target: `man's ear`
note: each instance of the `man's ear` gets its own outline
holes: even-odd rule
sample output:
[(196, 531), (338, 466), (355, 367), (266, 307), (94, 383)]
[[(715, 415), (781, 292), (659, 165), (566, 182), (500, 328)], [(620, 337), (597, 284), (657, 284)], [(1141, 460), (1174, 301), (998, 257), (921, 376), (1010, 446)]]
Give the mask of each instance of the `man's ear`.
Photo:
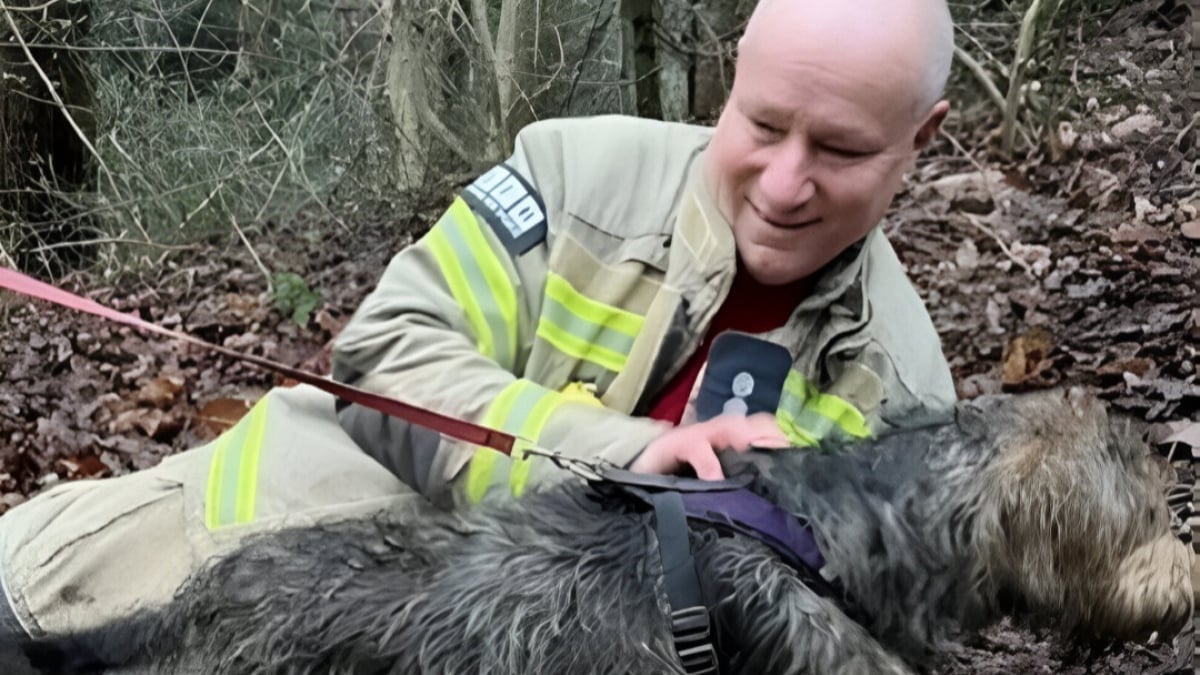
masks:
[(920, 152), (931, 144), (950, 109), (950, 103), (945, 100), (939, 100), (932, 108), (925, 119), (917, 129), (913, 142), (915, 151)]

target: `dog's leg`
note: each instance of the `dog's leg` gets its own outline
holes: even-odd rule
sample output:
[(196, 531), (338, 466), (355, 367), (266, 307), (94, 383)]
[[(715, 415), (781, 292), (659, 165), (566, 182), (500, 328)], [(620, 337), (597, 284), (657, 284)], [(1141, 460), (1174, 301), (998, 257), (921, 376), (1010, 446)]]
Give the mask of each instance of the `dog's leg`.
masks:
[(781, 562), (758, 544), (741, 538), (726, 538), (717, 541), (700, 553), (701, 562), (715, 595), (720, 598), (716, 614), (723, 652), (736, 654), (733, 664), (737, 672), (839, 675), (882, 674), (908, 675), (913, 672), (906, 663), (888, 651), (858, 623), (846, 615), (835, 602), (816, 594), (799, 579), (794, 570)]

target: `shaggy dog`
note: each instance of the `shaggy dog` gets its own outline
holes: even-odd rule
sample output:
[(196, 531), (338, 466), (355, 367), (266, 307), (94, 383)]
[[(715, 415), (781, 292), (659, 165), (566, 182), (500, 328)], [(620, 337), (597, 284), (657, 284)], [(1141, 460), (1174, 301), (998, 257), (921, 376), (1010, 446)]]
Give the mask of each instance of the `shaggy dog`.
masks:
[[(1109, 420), (1101, 402), (1076, 390), (989, 398), (960, 404), (953, 424), (889, 436), (842, 452), (776, 451), (724, 457), (728, 471), (755, 474), (755, 490), (810, 521), (827, 564), (846, 596), (825, 597), (767, 547), (751, 538), (694, 526), (691, 549), (707, 596), (723, 673), (906, 673), (929, 664), (964, 630), (995, 620), (1006, 607), (1019, 607), (1076, 635), (1130, 638), (1179, 628), (1191, 612), (1190, 553), (1170, 534), (1161, 478), (1135, 435)], [(460, 512), (429, 511), (400, 523), (381, 518), (263, 535), (194, 576), (169, 606), (87, 635), (32, 646), (36, 657), (52, 671), (111, 667), (113, 672), (262, 673), (683, 673), (673, 646), (652, 513), (621, 500), (603, 499), (580, 482), (571, 482), (511, 502)]]

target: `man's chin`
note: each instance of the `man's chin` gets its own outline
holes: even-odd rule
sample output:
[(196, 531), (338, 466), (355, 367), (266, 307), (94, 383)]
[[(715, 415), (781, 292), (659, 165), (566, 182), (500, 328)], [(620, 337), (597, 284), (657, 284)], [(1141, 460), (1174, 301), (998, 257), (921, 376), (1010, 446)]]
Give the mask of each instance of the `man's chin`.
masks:
[(744, 269), (758, 283), (769, 286), (775, 286), (788, 284), (810, 276), (820, 267), (814, 267), (805, 260), (796, 260), (797, 254), (774, 251), (767, 252), (757, 251), (750, 255), (741, 257)]

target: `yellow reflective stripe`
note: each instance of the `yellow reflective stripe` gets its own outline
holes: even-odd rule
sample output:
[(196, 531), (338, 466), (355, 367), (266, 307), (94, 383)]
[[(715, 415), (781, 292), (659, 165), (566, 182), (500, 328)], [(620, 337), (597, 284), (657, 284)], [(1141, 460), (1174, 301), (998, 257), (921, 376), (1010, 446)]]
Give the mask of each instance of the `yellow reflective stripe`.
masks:
[(588, 298), (575, 289), (566, 279), (556, 273), (548, 273), (543, 306), (535, 334), (564, 354), (614, 372), (620, 372), (623, 368), (636, 338), (645, 322), (645, 318), (632, 312)]
[(644, 318), (632, 312), (591, 299), (578, 292), (566, 279), (552, 272), (547, 275), (546, 295), (555, 300), (579, 317), (596, 325), (616, 331), (632, 338), (636, 338), (644, 323)]
[(833, 394), (821, 393), (797, 371), (791, 370), (786, 378), (776, 418), (788, 424), (793, 432), (785, 431), (792, 442), (807, 438), (813, 441), (804, 445), (815, 445), (832, 430), (856, 439), (869, 438), (871, 434), (865, 418), (859, 410), (846, 400)]
[(781, 408), (776, 411), (777, 422), (787, 438), (789, 442), (798, 447), (813, 447), (819, 445), (819, 438), (811, 434), (800, 426), (796, 421), (793, 415), (783, 408)]
[(820, 415), (832, 421), (844, 432), (855, 438), (868, 438), (871, 434), (865, 418), (859, 410), (846, 400), (831, 394), (818, 394), (815, 399), (807, 403), (806, 407)]
[(591, 362), (613, 372), (620, 372), (626, 363), (628, 356), (612, 350), (601, 345), (589, 342), (565, 330), (544, 317), (538, 321), (537, 336), (545, 340), (557, 349), (567, 355), (582, 360)]
[[(466, 479), (466, 495), (470, 503), (477, 503), (482, 500), (491, 484), (496, 467), (505, 456), (495, 449), (477, 446), (471, 458)], [(488, 408), (481, 423), (485, 426), (511, 432), (504, 424), (521, 393), (533, 383), (523, 379), (519, 379), (504, 388)]]
[(255, 514), (258, 474), (262, 444), (266, 424), (268, 399), (264, 398), (241, 420), (231, 429), (217, 439), (210, 465), (208, 484), (206, 489), (205, 524), (208, 529), (252, 522)]
[(502, 263), (486, 240), (480, 228), (478, 220), (467, 204), (461, 197), (456, 197), (450, 208), (450, 214), (459, 225), (460, 229), (492, 295), (502, 324), (502, 328), (507, 334), (506, 348), (507, 353), (499, 355), (498, 363), (507, 368), (512, 368), (516, 360), (517, 330), (517, 299), (515, 290)]
[(502, 261), (488, 242), (475, 215), (461, 198), (456, 198), (447, 211), (423, 241), (431, 252), (455, 301), (463, 311), (476, 341), (479, 352), (510, 371), (515, 366), (517, 351), (517, 295)]
[(456, 302), (463, 310), (470, 326), (476, 337), (479, 352), (491, 359), (496, 360), (493, 335), (490, 328), (477, 301), (470, 292), (470, 287), (462, 268), (444, 229), (449, 221), (443, 218), (429, 233), (423, 240), (432, 252), (439, 267)]
[(501, 467), (507, 467), (509, 488), (518, 498), (525, 492), (534, 457), (525, 456), (525, 449), (537, 441), (555, 409), (571, 399), (525, 379), (518, 379), (501, 391), (484, 416), (482, 424), (519, 436), (510, 459), (492, 449), (477, 447), (469, 463), (466, 481), (466, 494), (470, 503), (478, 503), (501, 477), (497, 473)]
[(491, 448), (477, 447), (469, 461), (466, 480), (466, 493), (469, 503), (476, 504), (482, 500), (490, 485), (497, 462), (505, 456), (501, 453)]
[(217, 528), (221, 521), (221, 497), (222, 477), (224, 476), (225, 452), (233, 433), (233, 429), (227, 431), (217, 439), (211, 462), (205, 500), (205, 524), (207, 529), (211, 530)]
[[(520, 434), (524, 438), (536, 442), (549, 419), (550, 413), (565, 401), (561, 396), (554, 392), (547, 390), (537, 402), (522, 424)], [(514, 449), (513, 465), (510, 469), (509, 478), (509, 485), (513, 495), (519, 498), (523, 495), (532, 465), (534, 457), (526, 457), (523, 448), (518, 452)]]
[(265, 401), (261, 413), (252, 417), (247, 442), (243, 448), (237, 484), (236, 522), (240, 524), (248, 523), (253, 521), (255, 513), (258, 477), (263, 438), (266, 424)]

